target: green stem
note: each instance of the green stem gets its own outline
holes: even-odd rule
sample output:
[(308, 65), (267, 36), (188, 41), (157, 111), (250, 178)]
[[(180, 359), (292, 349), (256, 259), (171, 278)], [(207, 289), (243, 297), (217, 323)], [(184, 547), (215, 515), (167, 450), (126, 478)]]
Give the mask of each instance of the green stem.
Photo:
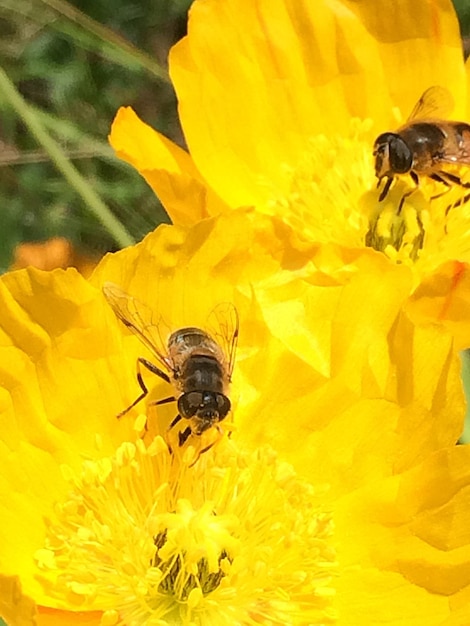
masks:
[(48, 154), (51, 160), (69, 183), (82, 198), (89, 209), (103, 225), (121, 247), (132, 245), (135, 241), (125, 228), (104, 203), (89, 184), (67, 158), (60, 146), (47, 131), (29, 106), (22, 97), (3, 69), (0, 66), (0, 93), (12, 106), (21, 118), (37, 141)]

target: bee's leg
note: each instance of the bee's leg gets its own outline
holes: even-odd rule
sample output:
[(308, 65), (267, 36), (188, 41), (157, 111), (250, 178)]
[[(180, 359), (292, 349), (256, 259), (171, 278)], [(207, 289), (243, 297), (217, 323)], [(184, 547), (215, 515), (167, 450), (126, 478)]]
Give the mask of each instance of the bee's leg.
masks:
[(116, 418), (120, 418), (128, 412), (142, 400), (147, 396), (148, 390), (143, 379), (141, 371), (141, 365), (164, 380), (169, 383), (171, 382), (169, 376), (152, 363), (144, 358), (139, 357), (137, 360), (137, 380), (142, 391), (142, 393), (125, 409), (118, 414)]
[[(170, 454), (173, 452), (171, 445), (169, 441), (169, 433), (173, 428), (177, 424), (182, 420), (182, 416), (178, 413), (169, 425), (166, 431), (165, 438)], [(191, 429), (188, 427), (183, 434), (185, 434), (189, 428), (189, 432), (183, 442), (184, 443), (191, 433)], [(181, 439), (182, 433), (178, 433), (179, 441), (179, 445), (182, 446)]]
[(188, 426), (183, 432), (179, 432), (178, 435), (179, 442), (179, 446), (182, 447), (189, 437), (191, 435), (192, 431), (190, 427)]
[[(457, 185), (466, 189), (470, 188), (470, 182), (464, 183), (459, 177), (448, 172), (442, 171), (429, 176), (434, 180), (445, 185), (448, 188), (442, 193), (432, 197), (431, 200), (439, 198), (449, 191), (451, 187)], [(465, 194), (463, 197), (446, 207), (445, 214), (446, 218), (451, 209), (462, 205), (470, 200), (470, 194)]]
[[(379, 202), (383, 201), (387, 195), (390, 189), (390, 187), (394, 179), (393, 177), (388, 177), (383, 189), (382, 190), (379, 197)], [(378, 182), (377, 186), (378, 188), (381, 182), (381, 178)]]
[(397, 209), (397, 215), (400, 215), (402, 209), (404, 204), (405, 200), (417, 190), (419, 186), (419, 178), (417, 174), (413, 171), (410, 171), (410, 176), (415, 184), (414, 188), (404, 193), (401, 199)]
[(179, 413), (172, 421), (169, 426), (168, 425), (167, 431), (171, 430), (182, 418), (182, 417)]
[(430, 200), (435, 200), (443, 196), (449, 192), (452, 186), (452, 183), (445, 179), (441, 174), (444, 174), (442, 173), (433, 173), (428, 177), (435, 181), (445, 186), (446, 188), (444, 191), (431, 197)]
[(215, 426), (218, 432), (218, 436), (212, 443), (205, 447), (200, 450), (195, 460), (189, 466), (189, 467), (193, 467), (198, 460), (199, 460), (200, 456), (212, 448), (215, 444), (219, 442), (223, 436), (224, 432), (223, 431), (219, 426)]
[(431, 174), (431, 178), (448, 186), (457, 185), (462, 187), (468, 189), (470, 188), (470, 182), (463, 182), (460, 177), (449, 172), (441, 171), (437, 173), (432, 175)]
[(176, 401), (176, 398), (173, 396), (169, 396), (169, 397), (155, 401), (153, 401), (149, 404), (152, 405), (160, 405)]
[(156, 366), (151, 362), (141, 357), (137, 358), (138, 365), (138, 369), (140, 363), (150, 371), (164, 380), (169, 383), (171, 383), (170, 376), (162, 370)]
[(447, 215), (452, 208), (455, 208), (467, 203), (470, 199), (470, 194), (466, 194), (454, 203), (448, 206), (446, 209), (445, 215), (447, 216)]

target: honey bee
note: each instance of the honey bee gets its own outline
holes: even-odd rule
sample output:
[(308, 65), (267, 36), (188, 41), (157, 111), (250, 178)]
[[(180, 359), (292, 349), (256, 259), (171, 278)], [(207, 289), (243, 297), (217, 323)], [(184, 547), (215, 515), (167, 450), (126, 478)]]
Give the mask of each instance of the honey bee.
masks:
[(464, 122), (443, 120), (453, 108), (453, 100), (451, 95), (444, 87), (434, 86), (426, 90), (414, 108), (406, 124), (394, 132), (387, 132), (378, 136), (374, 144), (373, 155), (375, 159), (375, 173), (378, 179), (378, 188), (383, 178), (387, 178), (378, 200), (383, 201), (387, 195), (393, 181), (397, 175), (409, 174), (415, 186), (402, 197), (398, 209), (399, 214), (406, 198), (418, 188), (420, 176), (427, 177), (448, 187), (455, 185), (470, 189), (470, 183), (463, 182), (459, 176), (443, 169), (446, 164), (461, 165), (470, 165), (470, 125)]
[[(151, 404), (159, 405), (176, 401), (178, 413), (167, 428), (167, 433), (184, 419), (190, 423), (183, 431), (178, 433), (179, 446), (183, 446), (191, 434), (199, 436), (213, 426), (219, 431), (219, 439), (223, 434), (218, 424), (225, 419), (232, 407), (228, 394), (233, 370), (238, 334), (238, 313), (232, 304), (220, 304), (212, 311), (209, 322), (214, 326), (214, 332), (210, 333), (198, 327), (187, 327), (176, 330), (169, 335), (166, 345), (162, 337), (163, 322), (155, 323), (151, 309), (112, 283), (108, 282), (103, 285), (104, 296), (119, 320), (149, 349), (159, 366), (142, 357), (137, 358), (137, 379), (142, 393), (125, 409), (116, 416), (121, 417), (147, 396), (148, 390), (141, 373), (141, 365), (173, 386), (174, 394)], [(215, 442), (200, 451), (198, 457), (213, 446)]]

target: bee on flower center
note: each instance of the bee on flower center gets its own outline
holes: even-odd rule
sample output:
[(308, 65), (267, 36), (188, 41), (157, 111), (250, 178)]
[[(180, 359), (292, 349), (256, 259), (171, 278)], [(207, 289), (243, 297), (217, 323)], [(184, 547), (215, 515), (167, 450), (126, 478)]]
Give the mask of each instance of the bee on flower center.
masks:
[[(399, 175), (409, 174), (415, 187), (403, 195), (397, 210), (399, 214), (406, 198), (418, 188), (420, 177), (425, 177), (442, 184), (449, 189), (456, 185), (466, 189), (470, 188), (470, 183), (463, 181), (459, 175), (446, 170), (446, 166), (451, 165), (457, 166), (470, 165), (470, 125), (464, 122), (443, 120), (453, 107), (452, 95), (444, 87), (434, 86), (426, 90), (414, 108), (406, 124), (394, 132), (385, 132), (378, 136), (374, 144), (373, 155), (375, 159), (375, 171), (379, 187), (383, 178), (387, 179), (378, 199), (383, 202), (394, 179)], [(465, 196), (457, 205), (470, 199)]]
[[(185, 419), (189, 424), (178, 434), (179, 446), (183, 445), (191, 435), (199, 436), (214, 426), (222, 437), (219, 423), (224, 420), (231, 410), (231, 404), (228, 394), (233, 370), (238, 333), (238, 315), (234, 306), (228, 303), (218, 305), (210, 315), (213, 333), (196, 327), (185, 327), (171, 333), (165, 346), (161, 324), (155, 322), (152, 311), (145, 305), (113, 283), (108, 282), (102, 287), (105, 297), (118, 319), (148, 348), (160, 366), (140, 356), (137, 360), (137, 379), (142, 392), (130, 405), (118, 414), (120, 418), (147, 396), (148, 392), (140, 368), (144, 367), (173, 386), (174, 394), (153, 403), (157, 405), (175, 401), (179, 411), (168, 427), (168, 431)], [(215, 441), (200, 451), (198, 457), (212, 447)]]

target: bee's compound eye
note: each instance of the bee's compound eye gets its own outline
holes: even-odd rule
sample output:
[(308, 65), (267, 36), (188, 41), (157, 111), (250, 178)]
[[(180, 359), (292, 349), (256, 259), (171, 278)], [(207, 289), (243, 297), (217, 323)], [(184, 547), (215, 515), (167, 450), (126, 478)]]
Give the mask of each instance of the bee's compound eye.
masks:
[(222, 394), (217, 392), (216, 396), (217, 404), (219, 415), (220, 420), (226, 417), (229, 412), (231, 408), (231, 404), (229, 398)]
[(389, 155), (389, 159), (392, 170), (397, 174), (410, 172), (412, 166), (413, 158), (412, 152), (404, 140), (400, 136), (396, 135), (390, 142)]
[(396, 133), (387, 132), (380, 135), (375, 141), (373, 154), (375, 158), (375, 168), (376, 176), (380, 179), (387, 176), (409, 172), (412, 166), (413, 158), (412, 152), (404, 140)]
[(194, 416), (200, 408), (203, 402), (203, 395), (201, 392), (194, 391), (186, 393), (179, 397), (177, 405), (180, 415), (185, 418), (190, 418)]

